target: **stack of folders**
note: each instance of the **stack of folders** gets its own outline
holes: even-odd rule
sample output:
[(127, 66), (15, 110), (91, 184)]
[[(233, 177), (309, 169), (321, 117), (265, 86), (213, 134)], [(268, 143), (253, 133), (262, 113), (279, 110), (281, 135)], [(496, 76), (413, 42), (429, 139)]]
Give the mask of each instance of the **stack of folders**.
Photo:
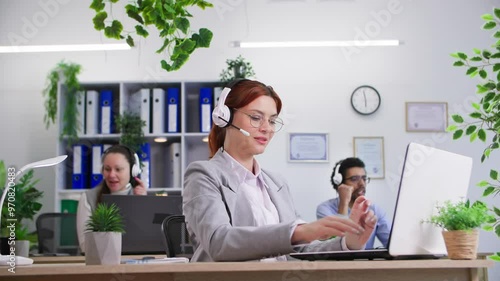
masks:
[(212, 122), (212, 116), (213, 94), (213, 88), (207, 87), (202, 87), (204, 88), (200, 88), (199, 103), (200, 128), (200, 132), (209, 132), (211, 128)]
[(207, 87), (200, 88), (199, 102), (200, 106), (199, 105), (200, 121), (200, 132), (209, 132), (211, 128), (212, 122), (212, 110), (218, 105), (219, 99), (223, 89), (222, 87), (213, 87), (215, 88)]
[(180, 97), (179, 88), (171, 88), (166, 88), (168, 89), (156, 88), (150, 89), (144, 88), (132, 94), (128, 107), (130, 111), (139, 115), (146, 125), (143, 129), (143, 134), (150, 134), (175, 133), (180, 132)]
[(85, 92), (78, 92), (77, 111), (77, 129), (80, 135), (113, 134), (115, 131), (114, 117), (115, 113), (113, 101), (113, 91), (109, 90), (101, 90), (100, 92), (92, 90), (89, 90)]
[(143, 143), (145, 144), (141, 145), (140, 150), (138, 154), (141, 162), (141, 169), (142, 171), (140, 177), (142, 181), (143, 181), (146, 188), (149, 188), (151, 185), (151, 151), (150, 144), (148, 143)]
[(84, 144), (73, 145), (73, 162), (72, 185), (72, 189), (84, 189), (96, 187), (102, 180), (101, 166), (102, 166), (101, 160), (102, 154), (107, 148), (110, 145), (95, 144), (90, 147)]
[(79, 92), (77, 104), (77, 108), (78, 112), (77, 117), (77, 125), (80, 136), (81, 135), (111, 134), (115, 132), (115, 127), (114, 116), (116, 113), (115, 111), (113, 91), (109, 90), (104, 90), (98, 91), (92, 90), (88, 90), (85, 92)]

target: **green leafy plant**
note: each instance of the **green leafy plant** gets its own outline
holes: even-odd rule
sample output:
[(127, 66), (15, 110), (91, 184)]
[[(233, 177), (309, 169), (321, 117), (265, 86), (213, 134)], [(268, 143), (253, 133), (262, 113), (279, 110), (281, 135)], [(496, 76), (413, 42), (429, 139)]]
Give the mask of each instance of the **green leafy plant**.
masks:
[(156, 53), (168, 52), (167, 60), (161, 60), (161, 64), (162, 68), (170, 72), (180, 69), (189, 58), (190, 55), (198, 48), (208, 48), (214, 34), (207, 28), (200, 28), (198, 33), (193, 33), (190, 29), (190, 23), (188, 19), (193, 15), (187, 11), (187, 7), (197, 6), (203, 10), (208, 7), (213, 7), (212, 3), (202, 0), (145, 0), (127, 1), (128, 5), (125, 5), (125, 12), (135, 25), (132, 30), (125, 30), (122, 22), (118, 20), (112, 15), (108, 17), (108, 11), (111, 13), (115, 4), (120, 0), (93, 0), (90, 6), (97, 13), (93, 19), (94, 28), (99, 31), (103, 31), (106, 37), (119, 40), (125, 40), (128, 45), (132, 47), (135, 46), (135, 40), (133, 36), (139, 36), (145, 38), (149, 35), (148, 27), (155, 28), (159, 36), (163, 43)]
[(126, 112), (122, 115), (117, 115), (115, 119), (118, 130), (121, 132), (120, 143), (129, 147), (134, 151), (138, 151), (141, 145), (146, 142), (143, 132), (143, 129), (146, 125), (145, 121), (141, 119), (139, 115), (132, 113)]
[(6, 178), (6, 171), (5, 164), (3, 160), (0, 160), (0, 188), (3, 188), (5, 186)]
[(65, 95), (65, 104), (61, 122), (62, 126), (60, 137), (66, 136), (70, 145), (78, 140), (78, 130), (81, 130), (77, 121), (78, 108), (77, 107), (77, 102), (83, 98), (81, 92), (81, 86), (77, 77), (81, 70), (81, 66), (78, 64), (61, 61), (51, 70), (47, 76), (47, 84), (42, 93), (45, 97), (45, 106), (46, 112), (44, 117), (44, 121), (47, 129), (52, 124), (54, 124), (57, 116), (58, 102), (58, 85), (60, 81), (65, 88), (61, 93)]
[(490, 214), (490, 211), (486, 205), (481, 201), (477, 201), (472, 204), (472, 206), (468, 199), (466, 202), (462, 201), (454, 203), (447, 201), (442, 205), (437, 207), (438, 211), (436, 215), (431, 216), (430, 220), (427, 221), (449, 231), (460, 230), (472, 230), (484, 226), (483, 229), (491, 232), (492, 226), (487, 224), (495, 221), (494, 216)]
[(240, 55), (235, 59), (226, 59), (227, 68), (222, 71), (220, 75), (220, 81), (226, 83), (236, 79), (255, 77), (255, 73), (252, 66), (250, 62), (248, 62)]
[[(15, 197), (14, 195), (15, 212), (9, 212), (8, 208), (8, 204), (4, 204), (2, 209), (1, 230), (1, 236), (7, 236), (7, 219), (13, 219), (9, 214), (13, 214), (17, 222), (20, 227), (25, 220), (33, 220), (34, 216), (39, 212), (43, 205), (39, 201), (43, 196), (43, 192), (38, 190), (35, 186), (39, 181), (39, 179), (34, 180), (34, 170), (30, 170), (21, 177), (15, 186)], [(1, 192), (3, 192), (4, 187), (2, 187)]]
[[(447, 128), (448, 132), (453, 132), (453, 139), (457, 140), (463, 137), (468, 137), (470, 142), (479, 140), (487, 144), (481, 156), (481, 162), (484, 162), (490, 155), (494, 151), (500, 148), (500, 9), (494, 7), (493, 14), (485, 14), (481, 16), (485, 22), (482, 28), (493, 33), (494, 42), (489, 48), (481, 49), (474, 48), (472, 54), (468, 55), (462, 52), (457, 52), (450, 55), (455, 59), (453, 66), (466, 68), (465, 74), (470, 77), (478, 77), (482, 80), (476, 87), (480, 100), (471, 104), (472, 113), (465, 116), (456, 113), (451, 116), (454, 123)], [(477, 184), (479, 187), (484, 188), (483, 196), (495, 196), (500, 194), (500, 182), (498, 174), (498, 170), (490, 169), (490, 179), (484, 180)], [(491, 224), (497, 236), (500, 237), (500, 209), (497, 207), (492, 207), (497, 220)], [(495, 260), (500, 261), (500, 252), (499, 252), (490, 257)]]
[(123, 233), (125, 232), (124, 227), (123, 219), (119, 212), (119, 208), (114, 204), (108, 205), (104, 203), (99, 203), (95, 209), (92, 213), (89, 219), (86, 224), (86, 230), (93, 232), (118, 232)]

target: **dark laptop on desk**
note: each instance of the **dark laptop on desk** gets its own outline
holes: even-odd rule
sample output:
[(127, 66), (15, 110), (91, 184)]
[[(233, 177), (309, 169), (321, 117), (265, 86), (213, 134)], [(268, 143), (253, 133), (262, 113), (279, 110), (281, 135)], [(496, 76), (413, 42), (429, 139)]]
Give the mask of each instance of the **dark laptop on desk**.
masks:
[(455, 201), (462, 200), (466, 197), (472, 168), (472, 158), (415, 143), (410, 143), (407, 147), (403, 169), (400, 182), (392, 226), (387, 249), (380, 249), (353, 251), (341, 251), (294, 253), (290, 255), (295, 258), (309, 260), (335, 260), (368, 259), (436, 258), (446, 255), (446, 250), (440, 229), (428, 223), (420, 223), (434, 214), (436, 203), (442, 203), (447, 200)]
[(171, 215), (177, 215), (182, 214), (182, 197), (178, 195), (158, 196), (149, 195), (145, 196), (117, 195), (103, 195), (102, 201), (109, 204), (114, 203), (120, 208), (120, 212), (124, 219), (126, 233), (122, 236), (122, 255), (139, 254), (165, 254), (165, 249), (161, 229), (161, 224), (164, 218)]

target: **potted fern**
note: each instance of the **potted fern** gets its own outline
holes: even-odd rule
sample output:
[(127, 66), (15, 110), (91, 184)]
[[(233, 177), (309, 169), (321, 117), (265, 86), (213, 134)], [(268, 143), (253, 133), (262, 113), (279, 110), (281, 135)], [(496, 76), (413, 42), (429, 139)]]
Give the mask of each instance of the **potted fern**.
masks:
[(92, 213), (86, 225), (85, 242), (85, 255), (86, 265), (119, 264), (121, 259), (122, 235), (125, 232), (124, 227), (123, 219), (119, 212), (119, 208), (114, 204), (108, 205), (100, 202)]
[(437, 214), (431, 216), (431, 218), (427, 221), (439, 227), (444, 228), (442, 232), (449, 258), (452, 259), (476, 259), (479, 233), (478, 228), (483, 227), (484, 230), (491, 231), (492, 227), (488, 224), (496, 220), (486, 205), (482, 201), (477, 201), (472, 204), (467, 200), (454, 203), (447, 201), (442, 205), (437, 207)]

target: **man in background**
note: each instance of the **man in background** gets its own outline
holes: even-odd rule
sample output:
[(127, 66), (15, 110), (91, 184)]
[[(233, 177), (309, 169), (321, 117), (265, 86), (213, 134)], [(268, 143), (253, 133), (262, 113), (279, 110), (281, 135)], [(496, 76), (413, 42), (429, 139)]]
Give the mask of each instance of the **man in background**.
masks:
[[(331, 182), (338, 195), (337, 197), (328, 200), (318, 205), (316, 213), (318, 219), (332, 215), (348, 217), (354, 202), (359, 196), (364, 196), (366, 192), (366, 187), (370, 180), (367, 176), (364, 162), (358, 158), (350, 157), (336, 163), (333, 169), (331, 177)], [(384, 211), (372, 203), (371, 208), (377, 217), (378, 221), (375, 230), (367, 242), (365, 249), (374, 249), (375, 236), (379, 239), (383, 247), (387, 247), (388, 240), (390, 232), (390, 226)]]

